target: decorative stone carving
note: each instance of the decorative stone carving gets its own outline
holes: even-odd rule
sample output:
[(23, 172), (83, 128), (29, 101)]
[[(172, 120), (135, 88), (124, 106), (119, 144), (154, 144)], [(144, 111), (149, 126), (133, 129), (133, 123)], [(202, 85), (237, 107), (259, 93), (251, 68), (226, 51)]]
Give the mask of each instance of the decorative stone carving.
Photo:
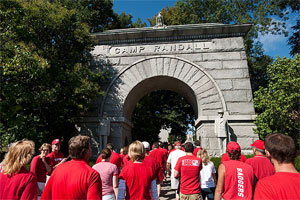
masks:
[(227, 141), (228, 135), (228, 125), (227, 121), (224, 117), (224, 113), (223, 110), (219, 110), (218, 112), (218, 116), (215, 120), (215, 132), (217, 136), (219, 141), (219, 145), (220, 153), (221, 155), (226, 152)]
[(163, 22), (163, 17), (160, 12), (159, 12), (156, 18), (156, 26), (155, 24), (154, 28), (165, 28), (166, 27)]
[(104, 111), (103, 118), (100, 122), (100, 126), (98, 126), (98, 131), (97, 131), (100, 138), (100, 150), (102, 150), (106, 145), (108, 140), (108, 136), (110, 136), (110, 121), (107, 117), (107, 113), (105, 112)]

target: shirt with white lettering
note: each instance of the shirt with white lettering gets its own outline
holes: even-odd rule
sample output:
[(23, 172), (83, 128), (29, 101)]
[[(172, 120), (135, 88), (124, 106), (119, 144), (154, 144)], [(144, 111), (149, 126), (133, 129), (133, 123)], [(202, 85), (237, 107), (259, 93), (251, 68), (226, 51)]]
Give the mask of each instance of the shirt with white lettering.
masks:
[(224, 200), (235, 199), (247, 199), (251, 200), (252, 198), (252, 190), (254, 179), (254, 174), (253, 170), (251, 166), (243, 162), (235, 160), (229, 160), (231, 161), (227, 161), (223, 162), (223, 163), (225, 167), (225, 178), (223, 198)]
[(180, 192), (184, 194), (194, 194), (201, 193), (200, 186), (200, 171), (202, 168), (202, 160), (199, 158), (193, 155), (185, 155), (187, 156), (180, 157), (177, 162), (175, 168), (175, 170), (179, 172), (180, 176)]

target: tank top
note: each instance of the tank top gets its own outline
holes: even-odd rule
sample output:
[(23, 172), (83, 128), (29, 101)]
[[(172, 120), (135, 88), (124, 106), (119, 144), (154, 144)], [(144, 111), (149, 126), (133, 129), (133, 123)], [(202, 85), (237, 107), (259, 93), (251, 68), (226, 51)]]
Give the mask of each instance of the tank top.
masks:
[(235, 200), (242, 199), (247, 199), (251, 200), (252, 198), (252, 188), (254, 179), (254, 175), (252, 167), (249, 165), (240, 161), (232, 160), (228, 161), (223, 162), (223, 163), (225, 167), (225, 183), (223, 196), (224, 200), (235, 199)]

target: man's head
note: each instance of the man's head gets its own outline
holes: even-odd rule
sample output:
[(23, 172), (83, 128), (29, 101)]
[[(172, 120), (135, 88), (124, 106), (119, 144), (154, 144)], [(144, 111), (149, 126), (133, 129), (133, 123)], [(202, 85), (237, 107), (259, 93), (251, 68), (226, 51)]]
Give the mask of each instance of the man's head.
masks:
[(199, 147), (200, 146), (200, 142), (201, 141), (197, 140), (194, 142), (195, 146)]
[(184, 144), (184, 148), (186, 153), (193, 153), (194, 147), (192, 143), (190, 142), (188, 142)]
[(112, 152), (114, 149), (114, 145), (112, 143), (108, 143), (106, 146), (106, 148), (110, 149)]
[(231, 141), (233, 142), (229, 142), (227, 145), (227, 151), (230, 158), (230, 160), (239, 160), (241, 155), (241, 149), (239, 144), (235, 142)]
[(54, 153), (58, 153), (60, 149), (61, 141), (58, 139), (54, 139), (51, 144), (52, 146), (52, 150)]
[(158, 142), (154, 142), (153, 145), (154, 150), (155, 149), (159, 148), (159, 143)]
[(87, 136), (74, 136), (76, 137), (72, 137), (69, 141), (69, 156), (72, 158), (83, 159), (87, 161), (88, 161), (92, 154), (92, 152), (90, 144), (90, 138)]
[(182, 147), (182, 145), (180, 141), (176, 141), (174, 144), (175, 149), (181, 149)]
[(260, 154), (265, 154), (265, 152), (264, 141), (260, 140), (256, 140), (253, 144), (251, 144), (253, 151), (253, 152), (255, 155)]
[(266, 137), (265, 142), (265, 147), (266, 153), (268, 157), (271, 157), (271, 159), (275, 159), (278, 163), (294, 163), (297, 153), (295, 143), (291, 137), (283, 134), (277, 133), (276, 134), (272, 134)]

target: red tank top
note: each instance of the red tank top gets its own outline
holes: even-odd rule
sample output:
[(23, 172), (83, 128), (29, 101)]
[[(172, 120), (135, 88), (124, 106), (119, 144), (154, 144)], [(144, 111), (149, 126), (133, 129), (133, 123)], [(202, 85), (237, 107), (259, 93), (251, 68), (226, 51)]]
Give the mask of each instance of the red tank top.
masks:
[(223, 162), (223, 163), (225, 167), (225, 183), (223, 196), (224, 200), (235, 199), (235, 200), (242, 199), (247, 199), (251, 200), (252, 198), (252, 187), (254, 179), (254, 175), (252, 167), (249, 165), (240, 161), (232, 160), (228, 161)]

